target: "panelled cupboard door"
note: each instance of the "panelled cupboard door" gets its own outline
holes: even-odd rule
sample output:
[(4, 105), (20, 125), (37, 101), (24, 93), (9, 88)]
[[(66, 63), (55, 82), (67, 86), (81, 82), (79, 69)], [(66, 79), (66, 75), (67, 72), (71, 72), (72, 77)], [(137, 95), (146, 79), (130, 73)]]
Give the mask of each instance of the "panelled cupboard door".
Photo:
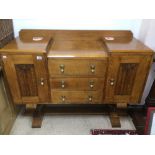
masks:
[(152, 58), (151, 56), (139, 55), (127, 55), (123, 54), (125, 55), (112, 55), (110, 58), (109, 63), (107, 80), (106, 87), (105, 102), (110, 103), (138, 103), (141, 97), (144, 87), (148, 73)]
[(7, 79), (11, 92), (13, 99), (15, 103), (24, 103), (28, 104), (35, 103), (39, 103), (48, 102), (49, 98), (48, 83), (48, 77), (47, 73), (45, 57), (41, 55), (38, 56), (34, 55), (2, 55), (3, 63)]

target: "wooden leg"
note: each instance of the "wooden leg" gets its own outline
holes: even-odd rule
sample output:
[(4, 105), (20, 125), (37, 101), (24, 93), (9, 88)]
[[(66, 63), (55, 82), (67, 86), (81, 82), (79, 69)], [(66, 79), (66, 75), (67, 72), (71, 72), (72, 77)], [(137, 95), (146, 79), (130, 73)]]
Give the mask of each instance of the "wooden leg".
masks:
[(114, 128), (118, 127), (119, 129), (121, 127), (120, 118), (118, 114), (117, 110), (115, 106), (114, 105), (111, 109), (110, 114), (110, 119), (112, 127)]
[(25, 116), (28, 116), (33, 115), (34, 112), (37, 106), (36, 104), (26, 104), (25, 108), (24, 109), (22, 114)]
[(117, 111), (119, 115), (120, 113), (120, 116), (128, 116), (127, 111), (127, 103), (117, 103)]
[(110, 115), (110, 119), (112, 127), (114, 128), (118, 127), (119, 129), (121, 127), (120, 118), (117, 113), (118, 112), (111, 112)]
[(111, 110), (113, 111), (111, 112), (110, 113), (110, 118), (111, 124), (113, 128), (117, 127), (120, 128), (121, 127), (120, 118), (118, 114), (118, 113), (123, 112), (121, 111), (127, 108), (127, 103), (117, 103), (115, 107), (114, 105)]
[(122, 109), (127, 109), (127, 103), (117, 103), (117, 108)]
[(37, 107), (33, 114), (32, 128), (41, 128), (43, 117), (43, 110), (42, 112), (43, 108), (43, 105), (37, 105)]

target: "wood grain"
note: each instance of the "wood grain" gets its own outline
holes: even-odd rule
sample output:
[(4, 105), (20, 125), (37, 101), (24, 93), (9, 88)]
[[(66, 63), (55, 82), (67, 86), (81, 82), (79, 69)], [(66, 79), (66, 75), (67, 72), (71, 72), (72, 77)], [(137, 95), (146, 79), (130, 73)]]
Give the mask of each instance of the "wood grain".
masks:
[[(151, 56), (137, 55), (131, 55), (127, 54), (123, 53), (125, 54), (115, 54), (110, 57), (110, 63), (108, 69), (108, 74), (106, 88), (105, 102), (114, 102), (135, 103), (135, 104), (139, 103), (146, 80), (146, 78), (148, 74), (148, 66), (150, 67)], [(113, 83), (113, 85), (111, 85), (111, 80)]]
[[(96, 76), (101, 77), (105, 76), (106, 72), (107, 64), (107, 60), (94, 60), (88, 59), (84, 60), (76, 59), (49, 59), (48, 61), (48, 65), (50, 77), (55, 77), (72, 76)], [(62, 74), (60, 67), (60, 65), (64, 65), (64, 71)], [(91, 66), (94, 66), (94, 72), (92, 72)]]
[[(45, 103), (49, 101), (49, 93), (50, 95), (49, 87), (48, 74), (47, 63), (47, 59), (42, 55), (4, 55), (1, 57), (5, 56), (3, 59), (4, 68), (6, 73), (7, 78), (10, 88), (12, 96), (14, 100), (14, 103), (21, 104), (29, 104), (34, 103), (32, 104), (39, 103)], [(41, 85), (41, 80), (43, 80), (43, 85)]]
[[(109, 31), (101, 30), (97, 31), (85, 30), (81, 31), (75, 30), (70, 31), (68, 30), (21, 30), (19, 37), (14, 40), (2, 49), (0, 51), (3, 56), (7, 55), (9, 59), (3, 60), (4, 67), (12, 95), (15, 103), (31, 104), (30, 103), (36, 104), (48, 102), (51, 102), (51, 104), (60, 103), (60, 97), (64, 96), (68, 99), (66, 103), (87, 103), (89, 94), (92, 94), (95, 99), (92, 103), (113, 104), (118, 104), (120, 103), (126, 105), (129, 103), (138, 104), (140, 100), (145, 85), (152, 59), (153, 54), (152, 50), (133, 37), (132, 32), (130, 31)], [(94, 88), (90, 90), (89, 85), (90, 79), (94, 79)], [(43, 37), (42, 41), (35, 42), (32, 37)], [(19, 66), (29, 66), (27, 71), (22, 71)], [(66, 87), (62, 89), (62, 81), (65, 81)], [(112, 40), (108, 40), (104, 37), (112, 37)], [(26, 85), (26, 81), (30, 81), (30, 83)], [(27, 92), (25, 97), (24, 91)], [(32, 91), (26, 90), (28, 88)], [(22, 87), (29, 86), (26, 88)]]
[(19, 65), (15, 65), (16, 72), (18, 80), (18, 82), (20, 89), (21, 96), (36, 96), (38, 95), (37, 84), (36, 78), (34, 65), (32, 64), (17, 64)]
[[(85, 104), (89, 104), (100, 103), (98, 104), (102, 103), (102, 91), (62, 91), (52, 90), (51, 92), (52, 102), (53, 104), (57, 104), (61, 103), (62, 104), (72, 104), (70, 103), (79, 104), (77, 103)], [(91, 101), (90, 102), (89, 97), (91, 97)], [(64, 97), (64, 102), (63, 100)]]
[(134, 63), (120, 63), (120, 65), (118, 73), (116, 85), (115, 90), (115, 94), (118, 95), (130, 95), (132, 91), (133, 86), (136, 75), (137, 70), (138, 66), (138, 64)]
[[(48, 68), (46, 67), (48, 67), (47, 64), (47, 60), (45, 56), (43, 55), (37, 55), (36, 57), (35, 54), (33, 58), (34, 62), (35, 70), (37, 79), (38, 93), (40, 103), (45, 103), (50, 101), (49, 80)], [(37, 59), (38, 56), (39, 56), (43, 59), (39, 60)]]
[(96, 90), (100, 89), (102, 90), (104, 86), (104, 82), (105, 78), (104, 77), (102, 78), (86, 78), (88, 77), (83, 78), (79, 77), (80, 78), (75, 77), (71, 78), (70, 77), (66, 77), (64, 78), (52, 78), (50, 79), (51, 89), (64, 90)]

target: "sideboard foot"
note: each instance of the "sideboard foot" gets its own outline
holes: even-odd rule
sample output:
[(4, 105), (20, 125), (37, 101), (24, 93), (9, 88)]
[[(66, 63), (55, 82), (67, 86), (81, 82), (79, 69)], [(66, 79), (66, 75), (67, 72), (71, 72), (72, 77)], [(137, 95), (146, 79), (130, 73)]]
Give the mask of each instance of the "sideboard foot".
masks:
[(25, 116), (33, 115), (34, 112), (37, 106), (37, 104), (26, 104), (22, 114)]
[(118, 112), (111, 112), (110, 115), (110, 119), (112, 127), (113, 128), (118, 128), (116, 127), (120, 128), (121, 127), (120, 118), (117, 113)]
[(32, 127), (33, 128), (41, 128), (42, 124), (43, 116), (43, 110), (42, 112), (43, 106), (42, 105), (38, 105), (33, 114)]

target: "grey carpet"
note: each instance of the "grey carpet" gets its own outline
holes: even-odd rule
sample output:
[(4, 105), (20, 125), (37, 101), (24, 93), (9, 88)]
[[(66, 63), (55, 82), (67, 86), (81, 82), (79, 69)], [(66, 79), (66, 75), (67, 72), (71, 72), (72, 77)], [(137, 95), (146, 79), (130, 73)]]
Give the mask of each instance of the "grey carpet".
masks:
[[(19, 115), (12, 129), (10, 134), (15, 135), (89, 135), (90, 133), (90, 129), (112, 129), (110, 121), (108, 116), (98, 115), (56, 115), (44, 116), (43, 122), (41, 128), (31, 128), (32, 118), (33, 117)], [(116, 128), (119, 129), (135, 129), (135, 128), (130, 117), (121, 117), (121, 128)]]

